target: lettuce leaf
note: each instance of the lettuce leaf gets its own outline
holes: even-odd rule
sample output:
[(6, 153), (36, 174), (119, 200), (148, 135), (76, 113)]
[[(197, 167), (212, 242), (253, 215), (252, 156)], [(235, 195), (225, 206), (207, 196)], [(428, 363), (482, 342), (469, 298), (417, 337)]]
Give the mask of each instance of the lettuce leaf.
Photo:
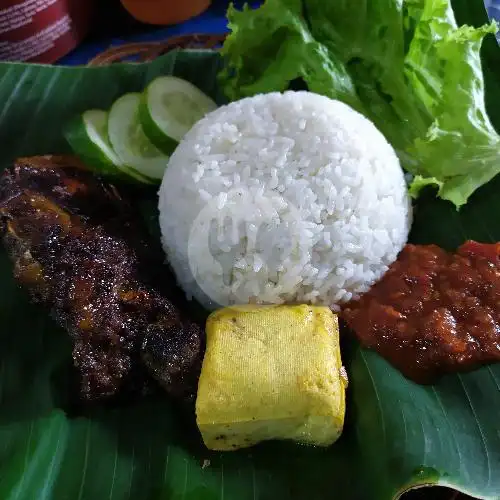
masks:
[(484, 36), (498, 32), (495, 23), (478, 28), (458, 26), (449, 0), (337, 0), (331, 3), (320, 0), (267, 0), (260, 8), (253, 10), (246, 6), (241, 12), (231, 6), (228, 13), (230, 32), (222, 51), (227, 63), (220, 76), (226, 95), (232, 100), (262, 92), (282, 91), (302, 83), (310, 90), (345, 102), (371, 119), (385, 135), (399, 154), (403, 167), (413, 175), (410, 193), (416, 197), (426, 185), (437, 186), (439, 197), (451, 201), (458, 208), (464, 204), (472, 193), (500, 172), (500, 138), (486, 113), (480, 51)]

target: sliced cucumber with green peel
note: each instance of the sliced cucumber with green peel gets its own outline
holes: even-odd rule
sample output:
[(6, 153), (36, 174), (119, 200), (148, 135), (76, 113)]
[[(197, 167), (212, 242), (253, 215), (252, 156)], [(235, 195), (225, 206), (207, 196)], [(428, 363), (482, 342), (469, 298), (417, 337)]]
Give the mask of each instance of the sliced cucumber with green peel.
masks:
[(93, 109), (85, 112), (72, 120), (69, 125), (66, 131), (65, 136), (75, 153), (84, 158), (93, 160), (91, 166), (99, 167), (104, 171), (111, 173), (117, 170), (118, 166), (121, 162), (113, 150), (107, 137), (107, 130), (108, 112), (101, 110)]
[(216, 103), (196, 87), (189, 82), (179, 78), (170, 76), (159, 77), (152, 81), (143, 93), (140, 110), (141, 121), (145, 132), (152, 143), (165, 153), (170, 154), (175, 148), (178, 143), (197, 121), (218, 107)]
[(109, 113), (108, 124), (108, 136), (114, 151), (122, 162), (140, 174), (157, 180), (162, 179), (169, 158), (153, 145), (144, 132), (139, 116), (139, 111), (141, 99), (141, 93), (129, 93), (121, 97), (113, 104)]
[(93, 109), (85, 112), (72, 120), (69, 125), (65, 133), (65, 137), (76, 155), (80, 157), (87, 165), (98, 173), (108, 176), (118, 177), (123, 179), (130, 178), (145, 183), (152, 183), (151, 179), (139, 174), (125, 165), (123, 163), (113, 149), (109, 141), (107, 132), (108, 120), (108, 114), (105, 110)]

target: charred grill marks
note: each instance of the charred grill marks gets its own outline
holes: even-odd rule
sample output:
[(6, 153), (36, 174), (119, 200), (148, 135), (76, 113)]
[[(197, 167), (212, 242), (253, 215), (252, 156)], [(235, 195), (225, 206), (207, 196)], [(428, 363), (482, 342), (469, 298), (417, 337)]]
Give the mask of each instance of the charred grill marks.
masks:
[(15, 277), (28, 289), (33, 300), (48, 306), (57, 322), (66, 329), (72, 338), (74, 363), (80, 372), (82, 395), (87, 399), (98, 399), (114, 395), (124, 390), (144, 385), (147, 371), (160, 382), (171, 395), (188, 396), (194, 392), (204, 349), (202, 328), (183, 318), (180, 311), (161, 292), (151, 278), (162, 263), (148, 243), (141, 226), (132, 209), (120, 196), (117, 190), (91, 174), (75, 158), (47, 156), (21, 159), (3, 174), (0, 183), (0, 214), (2, 221), (4, 244), (14, 264)]

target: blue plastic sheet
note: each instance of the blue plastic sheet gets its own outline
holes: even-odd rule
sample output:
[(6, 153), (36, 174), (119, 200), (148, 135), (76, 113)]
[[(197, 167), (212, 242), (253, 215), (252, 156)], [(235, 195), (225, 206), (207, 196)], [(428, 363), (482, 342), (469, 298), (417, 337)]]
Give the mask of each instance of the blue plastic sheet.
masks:
[(485, 4), (488, 12), (491, 18), (496, 20), (500, 22), (500, 0), (485, 0)]
[[(180, 24), (163, 28), (152, 28), (142, 33), (132, 36), (121, 38), (112, 38), (108, 40), (93, 42), (85, 42), (69, 54), (58, 61), (58, 64), (69, 65), (84, 65), (94, 57), (108, 48), (130, 42), (161, 41), (177, 35), (198, 33), (217, 34), (228, 32), (226, 16), (225, 15), (229, 1), (223, 0), (214, 0), (212, 6), (204, 13), (192, 19)], [(496, 19), (500, 22), (500, 0), (484, 0), (488, 13), (492, 19)], [(250, 1), (249, 3), (252, 7), (256, 7), (263, 2), (259, 1)], [(240, 7), (245, 1), (234, 1), (236, 7)]]
[[(229, 1), (219, 0), (215, 0), (210, 8), (205, 12), (198, 16), (183, 23), (163, 28), (159, 28), (151, 27), (144, 32), (136, 35), (119, 38), (112, 38), (102, 41), (88, 41), (83, 43), (77, 48), (70, 53), (59, 60), (56, 64), (69, 65), (84, 65), (94, 57), (108, 48), (132, 42), (160, 41), (165, 40), (171, 37), (184, 34), (219, 34), (228, 32), (226, 14)], [(249, 1), (250, 6), (256, 7), (262, 3), (261, 1)], [(245, 2), (241, 1), (235, 1), (234, 3), (237, 7), (241, 7)]]

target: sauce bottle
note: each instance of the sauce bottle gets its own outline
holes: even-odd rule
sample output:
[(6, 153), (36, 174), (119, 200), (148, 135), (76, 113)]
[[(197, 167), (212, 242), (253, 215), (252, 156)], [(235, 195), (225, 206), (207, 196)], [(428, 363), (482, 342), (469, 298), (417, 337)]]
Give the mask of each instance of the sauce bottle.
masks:
[(0, 0), (0, 60), (23, 61), (42, 63), (52, 63), (76, 47), (86, 34), (90, 24), (91, 7), (93, 2), (89, 0)]

